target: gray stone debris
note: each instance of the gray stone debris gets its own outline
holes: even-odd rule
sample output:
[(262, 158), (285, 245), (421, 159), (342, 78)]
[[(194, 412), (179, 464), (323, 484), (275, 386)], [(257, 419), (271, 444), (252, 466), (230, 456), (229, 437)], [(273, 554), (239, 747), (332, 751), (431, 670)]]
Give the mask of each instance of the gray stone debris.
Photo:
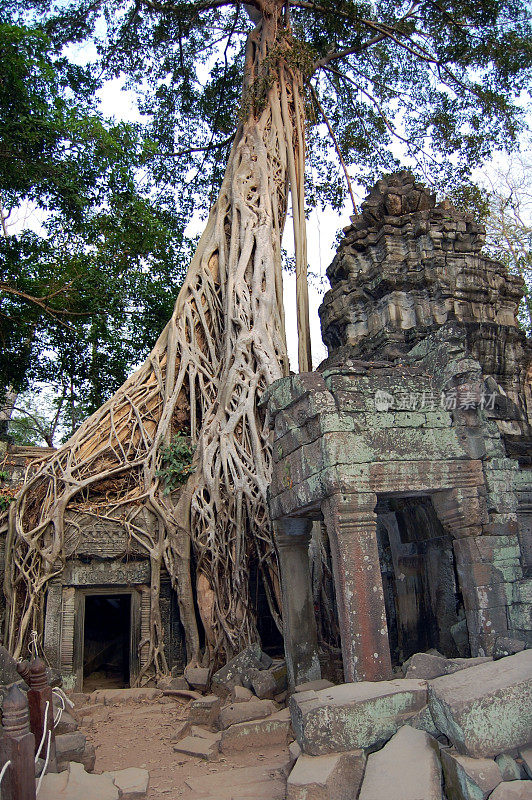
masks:
[(477, 757), (493, 756), (528, 744), (532, 727), (532, 651), (526, 650), (500, 661), (481, 664), (458, 673), (437, 678), (429, 683), (429, 704), (432, 716), (438, 729), (445, 734), (461, 754)]
[(221, 698), (214, 694), (210, 694), (193, 701), (190, 706), (188, 718), (190, 723), (201, 725), (212, 725), (217, 718), (221, 707)]
[(488, 759), (476, 759), (458, 754), (455, 750), (442, 748), (440, 753), (444, 777), (445, 794), (449, 800), (486, 800), (494, 789), (502, 780), (501, 773), (495, 761)]
[(189, 720), (183, 720), (178, 723), (171, 738), (171, 742), (177, 742), (179, 741), (189, 734), (192, 726)]
[(497, 637), (493, 651), (493, 658), (496, 660), (520, 652), (526, 648), (526, 642), (522, 640), (508, 637)]
[(510, 781), (517, 780), (527, 776), (522, 776), (520, 767), (510, 755), (506, 754), (502, 754), (496, 757), (495, 761), (500, 771), (503, 781)]
[(532, 779), (532, 746), (527, 747), (519, 749), (519, 755), (522, 760), (524, 769), (528, 777)]
[(285, 661), (272, 666), (268, 669), (252, 672), (250, 676), (253, 689), (256, 696), (261, 699), (272, 699), (283, 692), (287, 689), (287, 669)]
[(157, 688), (164, 691), (170, 689), (176, 689), (185, 690), (189, 689), (190, 684), (183, 675), (177, 675), (175, 676), (169, 675), (163, 677), (157, 681)]
[(261, 659), (263, 655), (259, 644), (255, 642), (232, 659), (212, 676), (211, 688), (213, 692), (223, 697), (230, 693), (231, 689), (236, 685), (241, 685), (251, 688), (251, 684), (250, 671), (264, 669), (265, 665)]
[(289, 699), (293, 727), (304, 754), (316, 755), (372, 747), (389, 739), (403, 723), (405, 715), (421, 710), (427, 703), (427, 685), (425, 681), (400, 679), (391, 681), (349, 683), (318, 691), (296, 693)]
[(262, 719), (256, 719), (232, 725), (223, 731), (221, 735), (220, 750), (225, 754), (238, 752), (251, 749), (255, 750), (261, 747), (284, 746), (294, 737), (288, 709), (283, 709)]
[(450, 632), (460, 656), (466, 657), (470, 649), (468, 630), (466, 618), (465, 618), (450, 627)]
[(426, 732), (435, 738), (441, 737), (441, 733), (436, 727), (432, 718), (428, 705), (417, 712), (405, 718), (405, 722), (412, 727), (418, 730), (421, 730)]
[(231, 703), (236, 703), (247, 702), (255, 698), (255, 696), (252, 691), (242, 686), (237, 685), (232, 688), (231, 693)]
[(441, 800), (441, 768), (437, 750), (437, 743), (426, 733), (404, 725), (380, 751), (369, 755), (360, 793), (359, 800), (385, 800), (389, 798), (395, 800)]
[(185, 670), (184, 676), (187, 683), (192, 689), (199, 691), (206, 691), (208, 685), (209, 675), (209, 668), (191, 667), (187, 667)]
[(90, 774), (86, 772), (82, 764), (73, 762), (68, 765), (68, 770), (57, 774), (49, 773), (44, 776), (39, 793), (39, 800), (119, 800), (119, 790), (109, 775), (104, 774), (100, 775)]
[(63, 710), (59, 721), (55, 729), (55, 735), (57, 736), (63, 734), (72, 733), (78, 730), (79, 726), (77, 721), (67, 710)]
[(106, 772), (103, 773), (104, 776), (109, 776), (119, 790), (120, 794), (121, 800), (143, 800), (147, 792), (149, 783), (149, 772), (145, 769), (134, 767), (124, 769)]
[(405, 675), (406, 678), (413, 678), (429, 680), (445, 675), (451, 674), (479, 664), (491, 661), (492, 659), (488, 657), (447, 659), (443, 656), (434, 655), (427, 653), (416, 653), (409, 660), (408, 666)]
[(287, 800), (345, 800), (356, 797), (364, 774), (365, 760), (364, 752), (360, 749), (355, 751), (318, 756), (301, 755), (297, 760), (287, 780)]
[(93, 745), (87, 742), (86, 737), (83, 733), (76, 731), (55, 736), (57, 762), (59, 771), (66, 770), (70, 762), (82, 763), (88, 773), (94, 769), (95, 761), (95, 751)]
[(206, 760), (210, 760), (216, 757), (219, 751), (220, 733), (214, 733), (209, 736), (201, 736), (193, 735), (187, 736), (183, 739), (173, 748), (175, 752), (197, 757)]
[(260, 700), (256, 699), (243, 703), (239, 703), (231, 704), (222, 709), (218, 717), (218, 726), (222, 731), (232, 725), (253, 720), (261, 719), (270, 715), (277, 711), (277, 706), (272, 700)]
[(283, 770), (286, 777), (288, 777), (292, 770), (294, 765), (299, 757), (303, 754), (297, 740), (290, 743), (288, 750), (288, 760)]
[(489, 800), (532, 800), (532, 781), (528, 780), (517, 780), (519, 781), (504, 782), (500, 783), (492, 793), (489, 798)]

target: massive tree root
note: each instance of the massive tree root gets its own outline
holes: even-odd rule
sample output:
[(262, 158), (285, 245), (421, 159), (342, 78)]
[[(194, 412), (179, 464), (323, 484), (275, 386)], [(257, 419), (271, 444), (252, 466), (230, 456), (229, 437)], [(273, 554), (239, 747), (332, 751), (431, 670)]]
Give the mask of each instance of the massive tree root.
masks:
[[(279, 614), (276, 556), (266, 508), (271, 452), (268, 433), (257, 404), (265, 387), (288, 371), (283, 319), (280, 245), (289, 188), (294, 196), (296, 252), (304, 255), (303, 195), (304, 117), (300, 77), (289, 65), (290, 38), (279, 37), (276, 18), (263, 18), (248, 39), (243, 108), (249, 108), (235, 138), (220, 194), (212, 210), (170, 320), (146, 362), (24, 485), (10, 511), (5, 589), (8, 603), (7, 636), (10, 649), (18, 657), (30, 629), (43, 630), (43, 597), (48, 582), (64, 568), (68, 540), (76, 536), (72, 514), (75, 510), (120, 522), (134, 541), (148, 552), (151, 563), (151, 631), (144, 671), (165, 672), (164, 634), (159, 607), (160, 567), (166, 565), (179, 599), (189, 661), (197, 664), (201, 657), (193, 595), (195, 590), (205, 632), (206, 660), (229, 657), (258, 636), (248, 589), (250, 561), (258, 563), (274, 616)], [(189, 433), (196, 448), (192, 474), (181, 490), (165, 496), (160, 476), (161, 450), (178, 431)], [(191, 576), (191, 542), (194, 547), (197, 573)], [(266, 86), (261, 98), (257, 86)]]

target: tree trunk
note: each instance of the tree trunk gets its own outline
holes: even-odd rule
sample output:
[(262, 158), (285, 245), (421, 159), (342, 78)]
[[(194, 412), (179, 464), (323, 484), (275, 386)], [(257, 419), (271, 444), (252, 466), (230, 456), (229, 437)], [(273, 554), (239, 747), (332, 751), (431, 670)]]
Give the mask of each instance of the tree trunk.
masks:
[[(291, 37), (279, 24), (282, 3), (275, 1), (248, 38), (242, 108), (244, 120), (237, 131), (219, 197), (214, 205), (169, 322), (144, 365), (25, 484), (12, 508), (6, 586), (10, 608), (9, 646), (18, 657), (47, 581), (62, 570), (65, 557), (65, 510), (77, 509), (111, 520), (120, 520), (134, 541), (140, 543), (150, 555), (152, 570), (152, 611), (150, 663), (158, 673), (165, 670), (157, 575), (164, 562), (178, 594), (190, 662), (200, 660), (199, 639), (193, 601), (194, 580), (190, 573), (190, 543), (194, 548), (197, 566), (196, 585), (203, 589), (197, 604), (205, 627), (208, 659), (229, 657), (258, 637), (255, 616), (249, 599), (249, 564), (255, 560), (262, 575), (274, 615), (279, 621), (277, 561), (265, 503), (271, 468), (271, 445), (258, 401), (265, 387), (288, 372), (282, 304), (281, 237), (286, 214), (288, 189), (292, 192), (300, 294), (306, 257), (303, 186), (304, 162), (304, 111), (301, 75), (290, 65)], [(161, 486), (161, 451), (178, 431), (189, 433), (196, 447), (193, 472), (184, 488), (166, 497)], [(309, 356), (308, 344), (303, 349), (307, 368)]]

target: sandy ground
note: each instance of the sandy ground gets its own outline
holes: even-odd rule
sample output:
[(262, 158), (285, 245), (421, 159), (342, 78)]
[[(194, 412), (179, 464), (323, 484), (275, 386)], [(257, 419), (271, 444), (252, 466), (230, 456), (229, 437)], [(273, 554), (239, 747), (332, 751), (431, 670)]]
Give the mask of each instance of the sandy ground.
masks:
[(282, 800), (285, 796), (285, 780), (281, 772), (288, 759), (288, 748), (263, 748), (258, 752), (252, 747), (243, 753), (226, 756), (219, 754), (215, 760), (207, 761), (175, 753), (173, 749), (179, 724), (186, 719), (188, 703), (165, 697), (149, 701), (133, 701), (115, 706), (89, 705), (83, 696), (77, 696), (74, 712), (81, 724), (81, 730), (96, 749), (96, 772), (135, 766), (148, 769), (150, 778), (147, 800), (259, 800)]

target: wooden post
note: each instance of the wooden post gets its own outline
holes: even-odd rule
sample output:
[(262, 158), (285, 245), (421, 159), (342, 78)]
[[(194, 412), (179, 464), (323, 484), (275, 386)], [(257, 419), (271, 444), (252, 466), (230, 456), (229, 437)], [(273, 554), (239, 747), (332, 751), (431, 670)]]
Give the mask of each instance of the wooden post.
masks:
[(9, 761), (11, 762), (4, 775), (1, 786), (2, 800), (35, 800), (36, 796), (35, 775), (35, 737), (30, 731), (29, 715), (26, 695), (14, 684), (8, 690), (3, 705), (3, 734), (0, 740), (0, 760), (2, 767)]
[(53, 699), (52, 690), (47, 680), (45, 663), (38, 657), (31, 661), (28, 675), (29, 685), (28, 698), (30, 722), (31, 729), (35, 737), (35, 744), (37, 750), (46, 729), (46, 737), (40, 756), (45, 759), (47, 749), (48, 731), (51, 731), (50, 751), (47, 772), (57, 772), (57, 767), (55, 741)]
[(16, 666), (17, 672), (29, 687), (29, 680), (30, 662), (27, 660), (23, 660), (25, 661), (18, 662)]

